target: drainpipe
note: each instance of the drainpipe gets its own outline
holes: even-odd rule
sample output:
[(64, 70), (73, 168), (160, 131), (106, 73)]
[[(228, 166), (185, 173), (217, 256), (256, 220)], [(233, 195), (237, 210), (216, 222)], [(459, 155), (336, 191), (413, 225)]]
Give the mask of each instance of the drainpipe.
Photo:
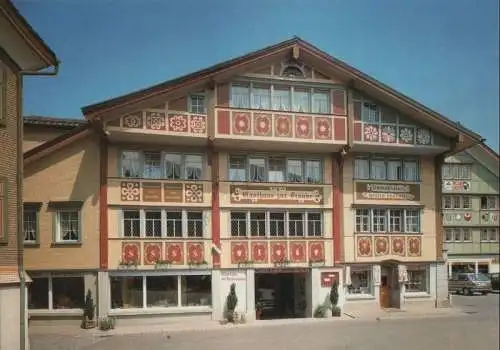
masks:
[(27, 325), (25, 324), (27, 299), (26, 292), (26, 276), (24, 266), (24, 255), (23, 212), (23, 188), (24, 176), (23, 133), (23, 76), (54, 76), (58, 74), (59, 68), (59, 62), (57, 62), (52, 72), (45, 72), (23, 71), (19, 73), (17, 85), (17, 133), (16, 137), (17, 141), (17, 194), (17, 245), (17, 266), (20, 283), (20, 349), (25, 350), (26, 346)]

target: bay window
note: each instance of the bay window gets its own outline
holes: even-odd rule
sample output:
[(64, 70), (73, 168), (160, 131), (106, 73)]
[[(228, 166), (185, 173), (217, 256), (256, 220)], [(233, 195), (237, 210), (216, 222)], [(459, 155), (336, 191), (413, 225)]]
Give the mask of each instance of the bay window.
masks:
[(161, 179), (178, 180), (201, 180), (203, 175), (203, 167), (204, 159), (202, 154), (189, 154), (171, 153), (159, 151), (121, 151), (121, 176), (127, 178)]
[(307, 183), (322, 183), (322, 164), (321, 160), (311, 159), (290, 158), (283, 156), (257, 156), (231, 155), (229, 159), (229, 164), (228, 175), (230, 181), (270, 182)]
[(355, 210), (355, 228), (357, 233), (420, 233), (421, 229), (421, 221), (420, 217), (421, 213), (420, 209), (416, 208), (359, 208)]
[(159, 274), (143, 275), (141, 274), (136, 276), (122, 276), (118, 275), (110, 277), (111, 287), (111, 305), (112, 309), (140, 309), (151, 308), (155, 309), (162, 308), (197, 307), (212, 307), (211, 275), (203, 275), (198, 274), (188, 275), (169, 275)]
[(401, 181), (410, 181), (414, 182), (419, 181), (419, 164), (417, 159), (405, 158), (384, 157), (380, 156), (360, 156), (355, 158), (354, 163), (354, 179), (361, 180), (378, 180)]
[(314, 211), (292, 211), (286, 212), (269, 210), (271, 211), (232, 211), (230, 214), (231, 237), (319, 237), (323, 236), (323, 222), (322, 213)]
[(204, 220), (204, 215), (203, 211), (194, 209), (185, 210), (175, 209), (126, 209), (122, 211), (121, 226), (122, 232), (121, 236), (128, 238), (158, 238), (162, 237), (175, 238), (202, 238), (204, 234), (203, 222)]

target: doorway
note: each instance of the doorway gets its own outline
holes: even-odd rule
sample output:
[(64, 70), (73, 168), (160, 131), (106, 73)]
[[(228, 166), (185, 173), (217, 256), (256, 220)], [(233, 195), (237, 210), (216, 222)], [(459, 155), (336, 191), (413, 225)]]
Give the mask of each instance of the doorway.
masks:
[(274, 319), (297, 318), (304, 318), (306, 314), (307, 301), (306, 300), (306, 273), (289, 272), (271, 273), (263, 273), (255, 272), (255, 300), (256, 318), (264, 320)]
[(395, 308), (399, 309), (401, 305), (400, 295), (401, 291), (399, 280), (398, 266), (396, 263), (388, 262), (381, 265), (381, 276), (379, 296), (380, 304), (380, 308)]

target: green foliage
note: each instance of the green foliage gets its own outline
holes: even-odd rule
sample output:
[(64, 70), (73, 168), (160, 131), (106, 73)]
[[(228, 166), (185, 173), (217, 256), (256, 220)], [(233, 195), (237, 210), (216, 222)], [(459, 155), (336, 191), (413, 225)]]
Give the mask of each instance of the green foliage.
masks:
[(110, 317), (104, 317), (100, 319), (99, 320), (99, 330), (104, 331), (106, 331), (111, 330), (115, 328), (115, 319)]
[(339, 298), (338, 289), (338, 282), (336, 281), (333, 282), (330, 293), (330, 301), (333, 307), (336, 307), (338, 303)]
[(94, 321), (95, 311), (95, 306), (91, 291), (92, 290), (88, 289), (85, 299), (85, 301), (83, 313), (84, 320), (90, 321)]
[(238, 301), (238, 300), (235, 289), (235, 285), (233, 282), (230, 287), (230, 291), (226, 299), (226, 304), (228, 321), (230, 322), (234, 322), (234, 312), (236, 308)]
[(313, 316), (315, 318), (326, 318), (327, 316), (328, 311), (328, 307), (324, 305), (318, 305), (315, 309)]

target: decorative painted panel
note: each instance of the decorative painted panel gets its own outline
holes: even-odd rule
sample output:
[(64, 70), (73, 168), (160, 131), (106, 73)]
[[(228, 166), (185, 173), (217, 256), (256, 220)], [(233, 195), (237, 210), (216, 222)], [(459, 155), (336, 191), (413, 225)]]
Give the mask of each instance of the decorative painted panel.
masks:
[(379, 258), (388, 257), (420, 257), (422, 254), (422, 240), (421, 236), (395, 236), (391, 235), (369, 236), (360, 236), (362, 235), (356, 237), (356, 255), (358, 258), (375, 257)]
[(248, 255), (248, 242), (231, 242), (231, 263), (234, 264), (243, 263), (248, 261), (249, 260)]
[(265, 138), (283, 139), (292, 138), (299, 140), (314, 140), (327, 143), (346, 142), (347, 126), (347, 117), (318, 115), (310, 115), (294, 113), (267, 111), (236, 111), (229, 109), (216, 109), (217, 123), (216, 129), (218, 137), (231, 135), (234, 136), (248, 138), (254, 137)]
[(447, 180), (442, 182), (442, 191), (445, 193), (465, 193), (470, 192), (471, 188), (471, 181), (462, 181), (464, 180), (457, 181), (453, 181)]
[(297, 242), (293, 241), (289, 243), (289, 253), (290, 261), (294, 263), (297, 262), (299, 263), (306, 262), (307, 258), (307, 253), (306, 242), (300, 241)]
[(187, 245), (187, 255), (188, 261), (187, 259), (188, 264), (191, 263), (202, 263), (204, 260), (204, 247), (203, 243), (196, 243), (188, 242)]
[(361, 182), (357, 181), (355, 184), (356, 200), (390, 200), (413, 201), (420, 201), (420, 185), (418, 184), (399, 183), (389, 182)]
[(312, 241), (314, 242), (309, 242), (309, 261), (312, 262), (320, 262), (325, 261), (325, 253), (324, 242), (320, 241)]
[(258, 264), (263, 263), (268, 263), (268, 246), (267, 242), (263, 241), (259, 242), (251, 242), (251, 259), (254, 263)]
[(230, 185), (230, 204), (290, 204), (313, 205), (319, 205), (324, 203), (323, 187), (307, 187), (287, 186), (265, 185), (252, 185), (247, 184), (243, 185)]
[(138, 180), (132, 179), (128, 180), (114, 179), (108, 179), (108, 199), (110, 204), (127, 203), (137, 203), (141, 202), (148, 203), (177, 203), (189, 205), (209, 204), (211, 192), (211, 187), (208, 183), (192, 182), (173, 182), (158, 180)]
[(287, 242), (281, 241), (277, 241), (275, 242), (271, 242), (270, 244), (271, 256), (271, 262), (274, 263), (279, 263), (284, 261), (287, 260)]
[(144, 262), (143, 260), (144, 265), (153, 265), (160, 261), (164, 260), (163, 257), (163, 245), (162, 243), (158, 243), (154, 242), (156, 243), (144, 243)]
[(480, 214), (480, 224), (485, 225), (495, 225), (495, 226), (499, 225), (499, 211), (482, 211)]
[(141, 129), (153, 132), (171, 134), (191, 134), (189, 136), (207, 136), (207, 116), (183, 112), (165, 111), (166, 112), (146, 110), (148, 111), (139, 112), (127, 115), (122, 117), (120, 125), (108, 124), (111, 127), (120, 127), (124, 130), (129, 129)]
[(339, 273), (337, 272), (321, 272), (320, 279), (321, 277), (321, 287), (325, 288), (329, 288), (332, 287), (334, 282), (337, 281), (338, 284), (339, 280)]
[(139, 264), (141, 259), (141, 247), (139, 242), (123, 242), (122, 245), (122, 257), (121, 262), (124, 264)]
[(170, 262), (171, 264), (176, 265), (183, 265), (184, 263), (184, 243), (182, 242), (167, 242), (165, 251), (166, 253), (165, 260)]
[(443, 225), (470, 225), (474, 223), (477, 223), (478, 219), (478, 213), (469, 211), (457, 210), (459, 211), (453, 210), (445, 210), (443, 216)]

